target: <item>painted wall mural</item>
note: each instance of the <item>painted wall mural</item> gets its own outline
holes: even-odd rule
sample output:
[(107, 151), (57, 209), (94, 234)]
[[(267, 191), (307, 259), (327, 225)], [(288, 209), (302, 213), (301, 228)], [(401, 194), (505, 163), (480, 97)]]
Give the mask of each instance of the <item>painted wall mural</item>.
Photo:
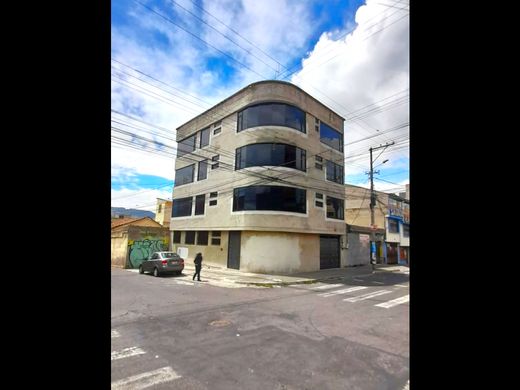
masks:
[(167, 238), (161, 239), (154, 238), (152, 239), (146, 238), (142, 240), (128, 240), (129, 252), (129, 267), (134, 269), (139, 268), (139, 265), (145, 260), (154, 252), (159, 251), (163, 251), (168, 250)]

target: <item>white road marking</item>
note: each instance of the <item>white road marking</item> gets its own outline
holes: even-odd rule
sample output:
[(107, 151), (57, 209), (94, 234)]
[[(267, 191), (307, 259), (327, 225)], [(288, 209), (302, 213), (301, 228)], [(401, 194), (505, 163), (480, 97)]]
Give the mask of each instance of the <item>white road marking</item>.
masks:
[(329, 284), (331, 285), (327, 285), (311, 288), (311, 290), (324, 290), (331, 289), (337, 287), (343, 286), (345, 284)]
[(373, 283), (383, 285), (381, 284), (385, 284), (382, 282), (374, 281)]
[(136, 273), (140, 271), (137, 269), (126, 269), (126, 271), (131, 272), (135, 272)]
[(179, 281), (175, 281), (176, 284), (186, 285), (190, 285), (190, 286), (194, 284), (193, 282)]
[(111, 352), (111, 360), (116, 360), (146, 353), (143, 349), (136, 347), (129, 347), (131, 348), (126, 348), (120, 351), (115, 351)]
[(344, 294), (354, 291), (365, 289), (368, 288), (365, 286), (356, 286), (358, 287), (353, 287), (345, 289), (338, 290), (326, 293), (320, 294), (317, 295), (319, 296), (327, 297), (335, 295)]
[(120, 335), (118, 331), (116, 330), (112, 330), (111, 333), (111, 338), (115, 338), (120, 337)]
[(171, 367), (167, 366), (156, 370), (147, 372), (124, 379), (118, 381), (112, 382), (111, 387), (112, 390), (121, 390), (125, 389), (138, 390), (146, 388), (157, 385), (164, 382), (171, 381), (176, 379), (181, 378)]
[(394, 286), (401, 287), (405, 287), (405, 288), (410, 286), (406, 285), (398, 284)]
[(392, 300), (382, 303), (374, 305), (380, 307), (386, 308), (390, 308), (394, 306), (408, 302), (409, 302), (409, 295), (405, 295), (405, 296)]
[(343, 301), (353, 302), (357, 302), (362, 300), (369, 299), (374, 297), (392, 292), (391, 290), (380, 290), (378, 291), (373, 292), (363, 295), (354, 297), (343, 299)]

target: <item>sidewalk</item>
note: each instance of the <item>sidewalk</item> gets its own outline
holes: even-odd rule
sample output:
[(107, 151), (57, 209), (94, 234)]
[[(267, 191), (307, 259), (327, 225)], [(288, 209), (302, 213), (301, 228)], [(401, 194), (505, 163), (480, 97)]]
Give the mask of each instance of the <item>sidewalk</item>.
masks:
[[(232, 283), (246, 285), (261, 286), (266, 287), (283, 286), (297, 284), (311, 284), (320, 281), (327, 281), (338, 280), (354, 276), (369, 275), (373, 273), (371, 265), (354, 267), (340, 268), (301, 273), (276, 275), (252, 273), (210, 265), (203, 265), (201, 272), (201, 279), (225, 280)], [(189, 262), (185, 262), (184, 274), (193, 275), (195, 271), (194, 265)]]
[(400, 265), (394, 264), (390, 265), (382, 264), (377, 264), (374, 266), (375, 272), (398, 272), (402, 273), (409, 274), (409, 266), (405, 265)]

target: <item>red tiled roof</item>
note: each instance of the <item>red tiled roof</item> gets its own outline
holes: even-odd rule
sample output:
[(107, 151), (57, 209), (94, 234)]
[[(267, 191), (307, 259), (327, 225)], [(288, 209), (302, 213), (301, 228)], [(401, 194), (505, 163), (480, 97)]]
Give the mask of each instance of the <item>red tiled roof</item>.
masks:
[(121, 218), (112, 220), (111, 224), (111, 228), (113, 228), (128, 224), (136, 221), (141, 220), (148, 217), (137, 218), (135, 217), (124, 217), (126, 218)]

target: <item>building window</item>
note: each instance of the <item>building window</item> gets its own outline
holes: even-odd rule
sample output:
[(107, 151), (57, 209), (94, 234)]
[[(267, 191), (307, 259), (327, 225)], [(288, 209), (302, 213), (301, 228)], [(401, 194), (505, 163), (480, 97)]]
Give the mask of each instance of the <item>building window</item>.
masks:
[(282, 103), (265, 103), (248, 107), (238, 113), (238, 122), (237, 131), (239, 132), (246, 129), (259, 126), (282, 126), (292, 128), (304, 133), (306, 133), (305, 122), (305, 112), (294, 106)]
[(157, 213), (161, 213), (162, 208), (162, 204), (159, 204), (158, 206)]
[(216, 155), (212, 157), (212, 161), (215, 161), (213, 162), (218, 161), (219, 161), (219, 155)]
[(318, 207), (322, 208), (323, 206), (323, 202), (321, 201), (315, 201), (315, 206)]
[(343, 185), (344, 182), (343, 166), (336, 164), (331, 161), (327, 160), (326, 165), (326, 179)]
[(220, 245), (221, 243), (221, 232), (219, 231), (213, 231), (212, 234), (211, 245)]
[(194, 151), (195, 150), (196, 134), (186, 138), (185, 139), (178, 142), (177, 153), (177, 157), (180, 157), (186, 154), (188, 154)]
[(388, 218), (388, 229), (389, 233), (399, 233), (399, 222), (396, 220), (392, 218)]
[(322, 164), (318, 163), (315, 163), (315, 168), (321, 170), (322, 170), (323, 167)]
[(185, 244), (192, 244), (192, 246), (195, 242), (195, 231), (186, 231), (185, 236)]
[(317, 118), (315, 118), (315, 129), (318, 133), (320, 130), (320, 120)]
[(337, 219), (342, 220), (344, 219), (344, 201), (341, 199), (334, 198), (329, 196), (328, 195), (326, 200), (327, 210), (327, 218)]
[(218, 163), (214, 163), (211, 167), (212, 171), (214, 169), (217, 169), (219, 167), (219, 163), (217, 162)]
[(237, 170), (253, 166), (280, 166), (297, 169), (302, 171), (306, 171), (306, 151), (296, 146), (278, 143), (258, 143), (244, 146), (236, 149), (235, 170)]
[(173, 234), (173, 243), (180, 243), (181, 241), (181, 231), (174, 231)]
[(218, 196), (218, 192), (211, 192), (209, 195), (210, 198), (214, 198)]
[(221, 121), (214, 123), (213, 126), (213, 134), (216, 135), (220, 133), (221, 131)]
[(323, 160), (324, 159), (320, 156), (315, 156), (315, 160), (318, 162), (322, 162)]
[(233, 206), (233, 211), (258, 210), (286, 211), (306, 214), (306, 190), (292, 187), (272, 186), (248, 186), (234, 189)]
[(201, 195), (197, 195), (196, 197), (195, 206), (195, 215), (202, 215), (204, 214), (205, 206), (205, 194)]
[(194, 176), (195, 164), (193, 164), (176, 170), (175, 181), (175, 186), (180, 186), (185, 184), (192, 183), (194, 180)]
[(200, 131), (200, 148), (202, 148), (205, 146), (209, 145), (210, 131), (209, 127)]
[(213, 130), (213, 134), (216, 135), (220, 133), (221, 133), (221, 127), (217, 128)]
[(320, 141), (325, 144), (343, 153), (343, 134), (320, 121)]
[(172, 217), (175, 218), (176, 217), (191, 216), (192, 206), (192, 197), (189, 197), (185, 198), (175, 199), (173, 202), (172, 213)]
[(217, 200), (210, 200), (209, 202), (209, 206), (216, 206), (217, 204)]
[(208, 231), (198, 231), (197, 234), (197, 245), (208, 245)]
[(315, 195), (316, 199), (323, 199), (323, 194), (319, 193), (316, 193)]
[(198, 173), (198, 177), (197, 179), (198, 181), (203, 180), (207, 178), (207, 172), (208, 164), (206, 160), (204, 160), (199, 162)]
[(403, 224), (403, 237), (409, 237), (409, 232), (410, 230), (409, 225), (405, 224)]

